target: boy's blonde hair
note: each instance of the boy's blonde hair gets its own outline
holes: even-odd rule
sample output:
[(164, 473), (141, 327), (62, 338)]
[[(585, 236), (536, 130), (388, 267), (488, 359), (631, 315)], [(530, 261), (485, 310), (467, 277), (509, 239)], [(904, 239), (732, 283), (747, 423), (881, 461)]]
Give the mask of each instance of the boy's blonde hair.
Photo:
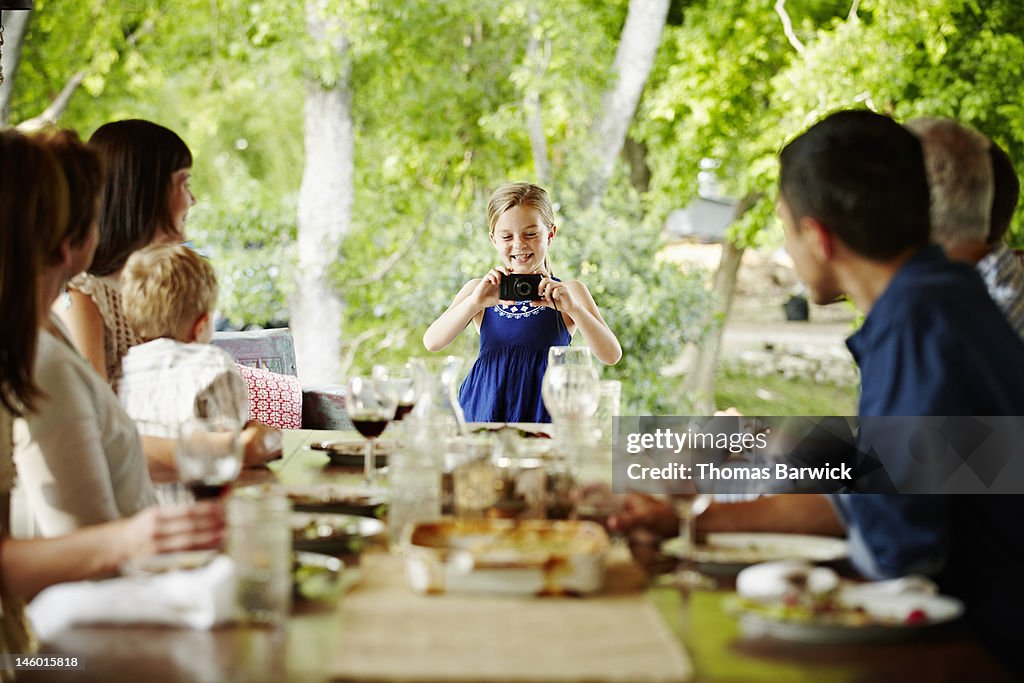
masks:
[(155, 245), (136, 251), (128, 260), (121, 276), (123, 305), (126, 318), (143, 340), (148, 341), (159, 338), (170, 338), (185, 342), (191, 327), (201, 315), (213, 313), (219, 295), (215, 270), (201, 255), (185, 245)]

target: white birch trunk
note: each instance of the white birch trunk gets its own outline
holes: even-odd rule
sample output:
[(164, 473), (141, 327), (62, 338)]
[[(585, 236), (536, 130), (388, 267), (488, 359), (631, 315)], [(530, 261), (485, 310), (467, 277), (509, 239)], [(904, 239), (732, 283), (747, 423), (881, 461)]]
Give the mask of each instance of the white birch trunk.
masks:
[(353, 184), (353, 128), (350, 109), (348, 46), (339, 18), (328, 15), (322, 2), (310, 0), (306, 3), (308, 32), (312, 41), (330, 41), (332, 54), (340, 65), (337, 79), (329, 85), (312, 76), (308, 79), (304, 119), (305, 163), (298, 203), (298, 259), (296, 275), (296, 290), (290, 305), (291, 325), (295, 341), (299, 378), (304, 384), (341, 382), (341, 340), (344, 305), (343, 297), (329, 279), (330, 268), (340, 257), (341, 245), (350, 228), (354, 193)]
[(24, 38), (27, 33), (32, 12), (23, 10), (13, 11), (2, 11), (2, 17), (4, 29), (3, 34), (2, 58), (0, 58), (0, 66), (4, 75), (4, 81), (0, 86), (0, 129), (8, 125), (14, 82), (17, 74)]
[(540, 186), (547, 186), (549, 179), (549, 163), (546, 137), (543, 126), (543, 113), (537, 87), (532, 81), (541, 78), (546, 67), (546, 60), (541, 53), (540, 42), (534, 28), (539, 25), (540, 18), (535, 5), (531, 3), (528, 9), (528, 22), (531, 30), (526, 49), (526, 62), (533, 72), (530, 85), (528, 84), (523, 103), (527, 121), (527, 130), (529, 135), (537, 182)]
[(669, 0), (630, 0), (627, 16), (618, 45), (613, 66), (613, 84), (603, 97), (602, 112), (593, 129), (595, 156), (593, 170), (584, 189), (585, 199), (591, 204), (599, 202), (610, 179), (654, 62), (669, 9)]

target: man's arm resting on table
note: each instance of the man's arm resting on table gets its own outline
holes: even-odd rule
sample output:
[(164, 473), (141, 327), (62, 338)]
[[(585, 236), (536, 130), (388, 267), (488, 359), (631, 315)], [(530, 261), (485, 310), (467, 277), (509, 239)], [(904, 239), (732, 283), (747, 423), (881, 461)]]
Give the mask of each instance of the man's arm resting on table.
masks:
[(765, 496), (752, 501), (728, 503), (713, 503), (698, 519), (698, 531), (703, 532), (767, 532), (841, 536), (845, 535), (845, 529), (832, 504), (826, 496), (817, 494), (782, 494), (771, 496)]
[[(697, 520), (698, 531), (702, 533), (743, 531), (782, 532), (842, 536), (845, 530), (832, 504), (826, 496), (814, 494), (784, 494), (764, 497), (751, 501), (728, 503), (713, 503)], [(621, 509), (609, 519), (610, 528), (625, 533), (642, 530), (659, 537), (674, 535), (679, 531), (679, 523), (672, 506), (665, 501), (642, 494), (628, 494)]]

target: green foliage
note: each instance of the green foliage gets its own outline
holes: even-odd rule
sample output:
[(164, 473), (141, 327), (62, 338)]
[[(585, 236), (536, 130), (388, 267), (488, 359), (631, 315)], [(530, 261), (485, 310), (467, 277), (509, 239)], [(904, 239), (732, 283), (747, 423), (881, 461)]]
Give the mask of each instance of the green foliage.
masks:
[(563, 205), (563, 217), (552, 254), (552, 268), (560, 278), (581, 280), (588, 286), (610, 328), (616, 333), (625, 354), (616, 366), (602, 368), (603, 377), (623, 380), (623, 414), (676, 414), (680, 407), (672, 402), (673, 388), (679, 379), (665, 377), (661, 371), (678, 357), (686, 343), (698, 340), (706, 331), (703, 327), (711, 297), (705, 288), (707, 274), (701, 271), (685, 272), (656, 258), (661, 245), (660, 226), (642, 217), (640, 199), (627, 192), (621, 197), (606, 197), (601, 207), (581, 209)]
[[(723, 188), (730, 196), (759, 198), (732, 231), (739, 244), (770, 243), (778, 237), (773, 211), (779, 147), (820, 116), (840, 106), (867, 106), (903, 117), (924, 114), (957, 116), (1007, 147), (1019, 170), (1024, 168), (1024, 111), (1019, 89), (1024, 76), (1024, 17), (1016, 0), (861, 0), (858, 18), (848, 18), (849, 2), (790, 0), (785, 4), (804, 50), (801, 54), (787, 41), (772, 0), (676, 1), (631, 135), (646, 145), (651, 190), (638, 196), (620, 168), (599, 208), (583, 210), (573, 191), (585, 174), (591, 138), (628, 1), (452, 0), (326, 0), (324, 4), (349, 42), (343, 56), (306, 36), (306, 4), (261, 0), (37, 0), (10, 118), (15, 122), (38, 114), (79, 69), (86, 77), (61, 122), (87, 135), (106, 120), (136, 116), (156, 120), (178, 131), (195, 152), (194, 187), (200, 202), (190, 220), (190, 236), (210, 254), (220, 274), (222, 311), (238, 324), (284, 320), (292, 273), (296, 197), (304, 168), (303, 105), (307, 75), (331, 83), (348, 69), (355, 134), (355, 202), (352, 225), (332, 274), (347, 304), (343, 338), (354, 368), (424, 353), (419, 338), (464, 282), (485, 272), (495, 262), (485, 228), (485, 199), (501, 181), (536, 179), (523, 102), (529, 92), (539, 96), (560, 228), (552, 254), (557, 274), (586, 282), (625, 350), (622, 362), (604, 373), (624, 381), (624, 407), (632, 412), (672, 413), (670, 381), (659, 374), (688, 340), (699, 338), (707, 300), (701, 273), (681, 273), (657, 260), (659, 226), (668, 212), (694, 197), (700, 159), (717, 158)], [(451, 348), (461, 356), (474, 357), (478, 339), (468, 330)], [(1012, 235), (1024, 243), (1020, 211)]]
[(217, 272), (219, 288), (219, 313), (238, 329), (249, 324), (283, 323), (288, 320), (287, 301), (292, 292), (291, 275), (295, 260), (294, 255), (295, 232), (294, 209), (263, 210), (255, 208), (230, 210), (215, 208), (205, 204), (194, 208), (191, 214), (189, 229), (190, 236), (211, 260)]
[[(849, 5), (805, 0), (785, 4), (804, 49), (801, 54), (786, 40), (772, 0), (732, 1), (692, 5), (684, 11), (682, 22), (668, 31), (635, 133), (651, 148), (652, 191), (648, 200), (651, 211), (663, 215), (695, 193), (698, 160), (707, 156), (723, 162), (719, 172), (728, 193), (736, 198), (758, 193), (761, 198), (732, 234), (740, 244), (771, 242), (777, 232), (771, 213), (777, 179), (777, 151), (789, 139), (826, 114), (838, 108), (866, 106), (902, 119), (918, 115), (949, 116), (973, 125), (1008, 149), (1020, 173), (1024, 168), (1024, 113), (1019, 95), (1024, 61), (1024, 25), (1017, 2), (1003, 1), (932, 0), (910, 3), (893, 0), (864, 0), (855, 19), (847, 16)], [(1021, 241), (1021, 219), (1019, 213), (1012, 232)]]

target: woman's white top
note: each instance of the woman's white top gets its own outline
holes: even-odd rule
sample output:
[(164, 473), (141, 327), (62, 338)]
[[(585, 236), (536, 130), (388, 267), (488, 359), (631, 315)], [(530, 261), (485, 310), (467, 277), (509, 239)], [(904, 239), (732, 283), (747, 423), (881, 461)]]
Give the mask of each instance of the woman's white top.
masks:
[(66, 533), (77, 528), (128, 516), (156, 502), (142, 446), (133, 421), (123, 409), (112, 389), (76, 351), (68, 340), (44, 330), (40, 332), (34, 374), (35, 381), (45, 396), (39, 400), (33, 413), (14, 423), (15, 458), (20, 486), (24, 489), (40, 535), (49, 537)]

